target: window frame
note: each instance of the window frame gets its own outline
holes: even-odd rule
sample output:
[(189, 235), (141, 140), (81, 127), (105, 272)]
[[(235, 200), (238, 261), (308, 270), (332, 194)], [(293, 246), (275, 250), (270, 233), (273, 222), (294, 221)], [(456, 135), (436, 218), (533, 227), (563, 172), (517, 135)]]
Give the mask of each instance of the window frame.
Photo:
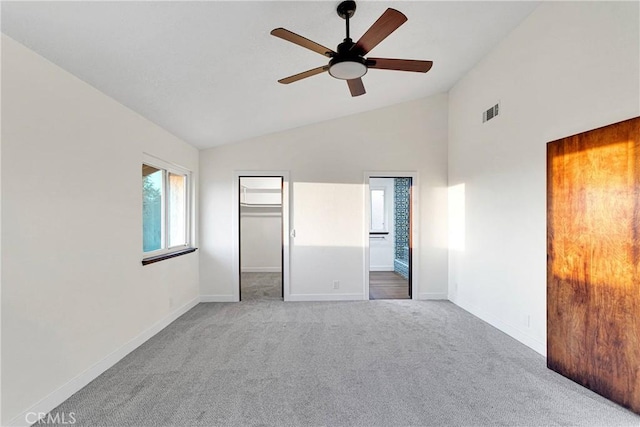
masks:
[[(161, 218), (162, 225), (161, 238), (161, 248), (156, 250), (145, 252), (142, 247), (142, 264), (144, 265), (195, 251), (196, 249), (192, 247), (193, 241), (193, 222), (192, 218), (193, 206), (193, 185), (192, 172), (184, 167), (171, 163), (165, 161), (145, 153), (141, 163), (141, 167), (145, 165), (155, 168), (162, 171)], [(170, 236), (169, 225), (170, 227), (170, 216), (169, 211), (170, 207), (169, 196), (169, 173), (177, 175), (185, 176), (185, 243), (173, 246), (169, 246)], [(144, 199), (143, 190), (141, 187), (141, 194)], [(144, 231), (144, 226), (140, 228)], [(141, 225), (145, 225), (143, 221)], [(144, 241), (144, 233), (142, 237)]]
[[(389, 234), (389, 229), (388, 224), (389, 220), (387, 210), (387, 199), (388, 195), (385, 186), (377, 186), (371, 187), (370, 185), (369, 192), (370, 201), (369, 230), (369, 234)], [(383, 210), (382, 214), (383, 218), (383, 225), (382, 229), (373, 229), (372, 225), (373, 217), (373, 191), (382, 191), (383, 196), (382, 198), (383, 206)]]

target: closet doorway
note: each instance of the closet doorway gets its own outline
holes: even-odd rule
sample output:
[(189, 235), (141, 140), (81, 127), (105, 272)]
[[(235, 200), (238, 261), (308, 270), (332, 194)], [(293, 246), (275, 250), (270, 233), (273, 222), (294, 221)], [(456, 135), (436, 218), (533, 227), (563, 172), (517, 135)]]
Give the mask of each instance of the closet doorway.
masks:
[(366, 207), (368, 215), (368, 245), (366, 281), (365, 291), (369, 300), (386, 299), (413, 299), (413, 270), (412, 266), (413, 250), (413, 176), (368, 176), (368, 194)]
[(282, 176), (238, 176), (238, 186), (239, 192), (238, 196), (239, 262), (239, 300), (245, 301), (254, 300), (282, 300), (284, 295), (284, 281), (283, 272), (284, 256), (283, 237), (284, 233), (283, 212), (283, 187), (284, 181)]

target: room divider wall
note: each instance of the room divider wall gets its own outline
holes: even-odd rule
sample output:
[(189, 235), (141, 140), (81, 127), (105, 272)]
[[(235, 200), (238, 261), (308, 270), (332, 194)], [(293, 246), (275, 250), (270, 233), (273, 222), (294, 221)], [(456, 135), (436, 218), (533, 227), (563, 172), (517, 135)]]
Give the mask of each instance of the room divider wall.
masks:
[(640, 414), (640, 117), (551, 142), (547, 146), (548, 247), (547, 298), (547, 362), (549, 368)]

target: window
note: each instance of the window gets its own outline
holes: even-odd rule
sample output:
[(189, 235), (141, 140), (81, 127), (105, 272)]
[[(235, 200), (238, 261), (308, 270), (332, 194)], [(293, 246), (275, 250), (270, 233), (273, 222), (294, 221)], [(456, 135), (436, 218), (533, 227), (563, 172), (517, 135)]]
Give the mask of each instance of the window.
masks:
[(373, 188), (370, 190), (371, 198), (371, 215), (370, 232), (387, 232), (385, 201), (385, 192), (384, 188)]
[(163, 211), (162, 207), (163, 203), (162, 197), (163, 193), (163, 170), (144, 164), (143, 165), (142, 171), (143, 177), (143, 252), (150, 252), (158, 250), (162, 248)]
[(142, 168), (142, 183), (143, 205), (142, 213), (143, 221), (143, 251), (145, 259), (166, 254), (172, 254), (189, 248), (191, 232), (190, 225), (190, 209), (189, 200), (190, 172), (155, 159), (145, 159)]

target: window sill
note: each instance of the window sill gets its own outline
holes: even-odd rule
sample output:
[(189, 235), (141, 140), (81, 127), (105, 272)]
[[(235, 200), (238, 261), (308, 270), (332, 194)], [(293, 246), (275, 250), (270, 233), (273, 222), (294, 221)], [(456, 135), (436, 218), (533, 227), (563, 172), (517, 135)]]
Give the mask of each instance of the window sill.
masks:
[(196, 248), (187, 248), (181, 250), (145, 258), (141, 261), (143, 266), (168, 259), (184, 255), (194, 252), (198, 249)]

